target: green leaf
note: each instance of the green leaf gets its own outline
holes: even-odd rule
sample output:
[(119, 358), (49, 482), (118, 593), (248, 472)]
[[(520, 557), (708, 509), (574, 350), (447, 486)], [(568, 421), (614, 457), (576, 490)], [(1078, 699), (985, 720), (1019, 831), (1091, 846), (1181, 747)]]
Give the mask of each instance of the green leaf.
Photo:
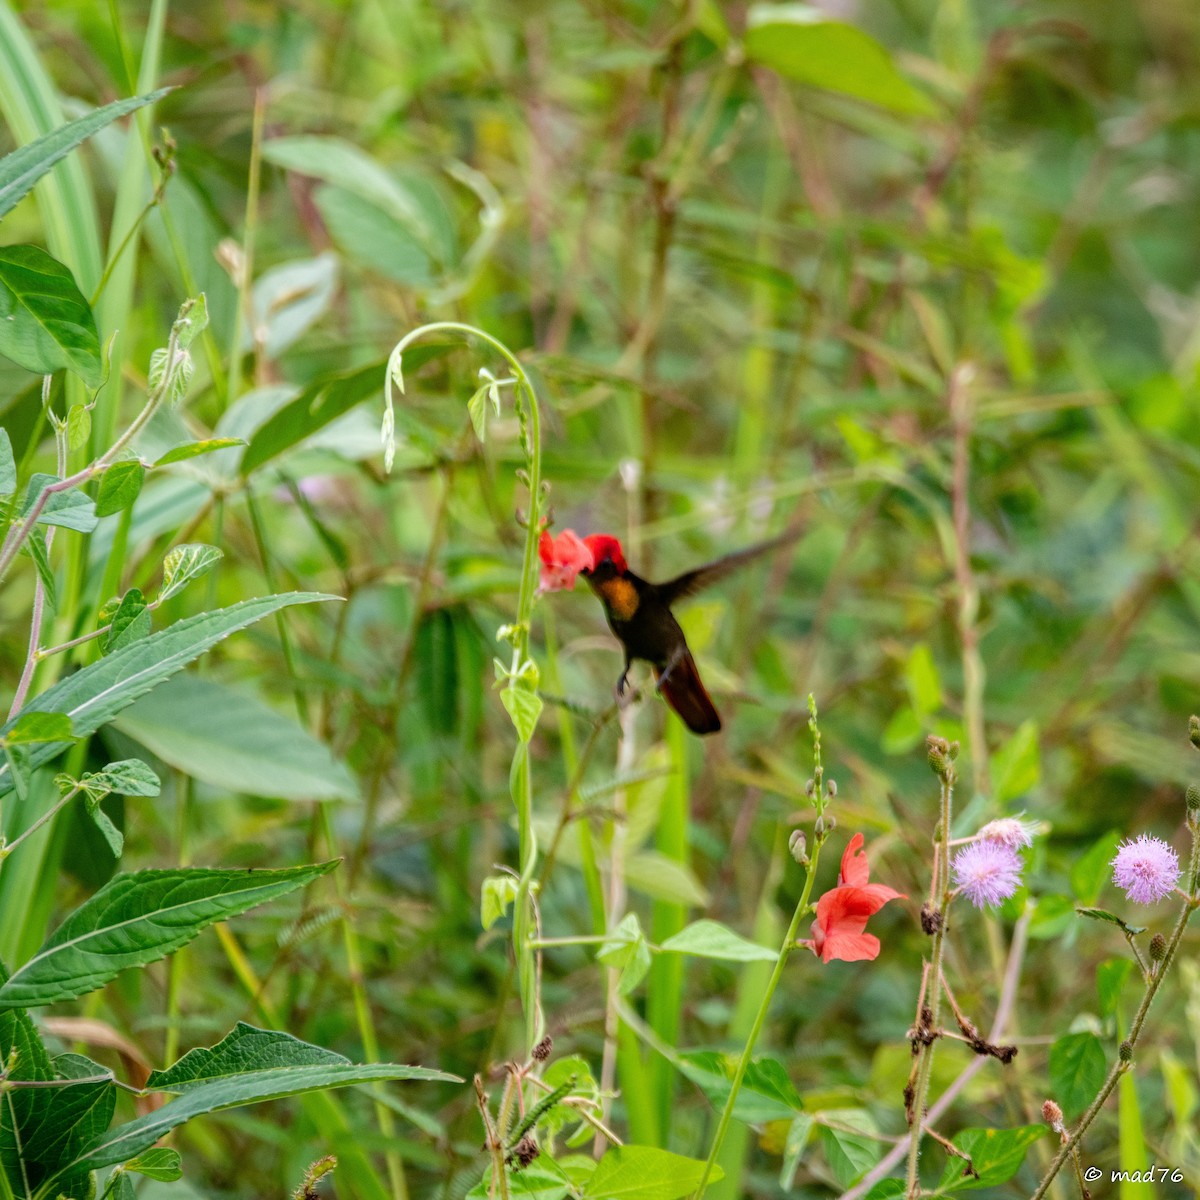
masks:
[(905, 676), (908, 693), (913, 709), (918, 716), (927, 716), (937, 712), (942, 707), (942, 695), (939, 677), (930, 648), (926, 642), (918, 642), (912, 647), (906, 665)]
[(932, 113), (931, 103), (899, 73), (886, 49), (873, 38), (851, 25), (828, 19), (822, 12), (806, 4), (754, 5), (749, 9), (744, 47), (747, 57), (796, 82), (846, 95), (908, 116)]
[[(704, 1162), (641, 1144), (609, 1148), (584, 1186), (583, 1195), (588, 1200), (677, 1200), (688, 1195), (698, 1186), (704, 1170)], [(714, 1183), (723, 1177), (723, 1171), (715, 1166), (709, 1180)]]
[[(119, 712), (226, 637), (287, 606), (338, 599), (321, 593), (287, 593), (243, 601), (230, 607), (184, 619), (66, 677), (29, 702), (17, 719), (27, 711), (60, 712), (70, 715), (76, 737), (86, 736), (115, 717)], [(34, 768), (54, 758), (66, 745), (58, 742), (38, 747), (31, 755)], [(13, 789), (9, 766), (0, 767), (0, 797)], [(10, 732), (15, 720), (0, 728), (0, 738)]]
[(4, 216), (31, 190), (38, 180), (75, 147), (109, 123), (147, 104), (154, 103), (170, 92), (172, 88), (164, 88), (148, 94), (110, 103), (56, 129), (0, 159), (0, 217)]
[(531, 739), (544, 706), (543, 701), (536, 693), (518, 685), (504, 688), (501, 693), (501, 699), (517, 731), (521, 742), (528, 743)]
[(59, 742), (73, 740), (76, 736), (69, 716), (61, 712), (23, 711), (0, 735), (0, 741), (9, 746), (18, 745)]
[(90, 388), (97, 388), (104, 378), (99, 339), (91, 309), (78, 288), (70, 270), (38, 247), (30, 245), (0, 246), (0, 353), (28, 370), (44, 376), (65, 369), (77, 374)]
[(878, 1136), (878, 1126), (869, 1112), (861, 1109), (827, 1110), (822, 1116), (821, 1137), (826, 1159), (839, 1184), (844, 1190), (860, 1177), (882, 1157), (883, 1147)]
[(662, 950), (721, 960), (741, 962), (762, 961), (775, 962), (778, 958), (778, 952), (745, 939), (721, 923), (712, 920), (703, 919), (692, 923), (662, 943)]
[(1075, 859), (1070, 869), (1070, 884), (1076, 900), (1084, 907), (1094, 906), (1111, 876), (1111, 863), (1122, 835), (1117, 831), (1111, 830), (1104, 834), (1086, 851)]
[(490, 929), (495, 922), (503, 917), (516, 897), (518, 889), (518, 881), (509, 875), (494, 875), (484, 878), (481, 889), (481, 923), (484, 930)]
[[(58, 526), (89, 534), (95, 529), (98, 521), (92, 499), (77, 488), (70, 488), (64, 491), (50, 492), (38, 518), (38, 524)], [(28, 514), (46, 486), (60, 482), (56, 476), (35, 473), (29, 481), (21, 508), (22, 515)]]
[(116, 826), (101, 806), (101, 798), (85, 795), (85, 810), (98, 829), (115, 859), (119, 860), (123, 852), (124, 840), (123, 834)]
[(142, 592), (136, 588), (130, 588), (122, 598), (111, 620), (111, 628), (103, 643), (103, 653), (110, 653), (149, 635), (151, 631), (151, 618)]
[(18, 481), (17, 469), (10, 437), (6, 429), (0, 426), (0, 496), (6, 496), (15, 493)]
[(779, 1186), (786, 1191), (793, 1187), (795, 1176), (801, 1162), (815, 1122), (813, 1115), (802, 1113), (793, 1118), (786, 1137), (779, 1179)]
[(50, 564), (45, 538), (34, 532), (22, 545), (22, 552), (27, 553), (33, 562), (44, 589), (46, 604), (53, 610), (57, 610), (57, 590), (54, 572)]
[(193, 441), (177, 446), (166, 452), (151, 465), (156, 468), (184, 461), (220, 450), (241, 445), (247, 445), (246, 439), (234, 437), (222, 437)]
[(1112, 1016), (1116, 1011), (1122, 989), (1133, 970), (1133, 963), (1127, 958), (1112, 958), (1102, 962), (1097, 966), (1096, 979), (1099, 1014), (1103, 1017)]
[(96, 516), (103, 517), (119, 513), (133, 504), (141, 490), (145, 476), (145, 469), (141, 462), (136, 460), (123, 460), (115, 463), (104, 472), (101, 480), (95, 505)]
[(423, 1080), (461, 1083), (457, 1077), (427, 1068), (388, 1064), (331, 1063), (250, 1071), (216, 1079), (190, 1090), (151, 1113), (107, 1131), (82, 1150), (76, 1159), (63, 1169), (94, 1170), (123, 1161), (146, 1150), (171, 1130), (199, 1115), (253, 1103), (325, 1089), (392, 1080)]
[(187, 543), (172, 548), (163, 559), (163, 579), (158, 598), (159, 604), (182, 591), (191, 581), (204, 575), (224, 556), (223, 551), (215, 547), (198, 543)]
[(95, 795), (114, 793), (127, 796), (144, 797), (159, 796), (162, 784), (155, 772), (145, 763), (138, 759), (125, 759), (109, 763), (101, 771), (84, 773), (79, 782), (84, 789)]
[(186, 351), (203, 330), (208, 327), (209, 319), (206, 296), (202, 291), (198, 296), (188, 299), (181, 305), (173, 327), (179, 349)]
[(342, 187), (326, 185), (316, 189), (315, 202), (335, 241), (351, 258), (399, 284), (420, 288), (428, 286), (432, 281), (434, 270), (432, 259), (417, 237), (377, 205)]
[(181, 1157), (178, 1151), (163, 1147), (156, 1147), (145, 1151), (124, 1164), (126, 1171), (138, 1173), (151, 1179), (164, 1182), (172, 1182), (182, 1177)]
[(1093, 1034), (1087, 1031), (1067, 1035), (1056, 1040), (1050, 1048), (1049, 1061), (1049, 1074), (1052, 1095), (1062, 1108), (1068, 1121), (1081, 1114), (1096, 1095), (1103, 1083), (1107, 1072), (1106, 1056), (1101, 1041)]
[(300, 1040), (287, 1033), (262, 1029), (244, 1022), (240, 1022), (215, 1046), (192, 1049), (168, 1069), (151, 1071), (145, 1086), (147, 1091), (181, 1093), (215, 1081), (248, 1072), (303, 1066), (349, 1063), (348, 1059), (338, 1053)]
[[(803, 1103), (781, 1064), (769, 1057), (751, 1061), (748, 1066), (734, 1106), (734, 1116), (739, 1120), (753, 1124), (792, 1119), (803, 1108)], [(727, 1103), (736, 1066), (736, 1057), (715, 1051), (690, 1051), (679, 1056), (678, 1069), (702, 1090), (715, 1109), (722, 1110)]]
[(939, 1190), (958, 1191), (996, 1187), (1010, 1180), (1021, 1167), (1029, 1147), (1051, 1131), (1045, 1125), (1028, 1125), (1005, 1129), (970, 1129), (962, 1131), (952, 1140), (955, 1146), (970, 1156), (977, 1177), (963, 1177), (964, 1165), (963, 1160), (951, 1157), (947, 1163)]
[[(194, 364), (190, 354), (185, 350), (177, 348), (173, 363), (168, 358), (168, 348), (159, 348), (152, 352), (148, 372), (148, 385), (152, 391), (158, 391), (166, 380), (168, 384), (166, 398), (168, 404), (175, 405), (181, 402), (186, 395), (194, 375)], [(168, 371), (170, 369), (170, 377), (167, 381)]]
[(356, 800), (359, 793), (353, 774), (333, 756), (329, 748), (296, 722), (249, 693), (189, 673), (161, 684), (152, 694), (129, 706), (116, 720), (116, 727), (168, 764), (205, 783), (236, 793), (246, 793), (292, 800)]
[(991, 764), (994, 798), (997, 803), (1004, 804), (1020, 797), (1037, 785), (1040, 778), (1040, 760), (1037, 723), (1032, 719), (1026, 719), (992, 757)]
[(77, 404), (70, 408), (67, 419), (67, 437), (69, 449), (73, 451), (82, 449), (87, 443), (91, 430), (91, 413), (87, 405)]
[(253, 328), (246, 330), (246, 349), (260, 345), (268, 360), (275, 360), (292, 345), (329, 309), (336, 292), (339, 262), (337, 255), (327, 252), (316, 257), (283, 263), (265, 272), (255, 281), (252, 298)]
[(643, 850), (628, 856), (626, 863), (626, 880), (630, 888), (652, 898), (682, 904), (689, 907), (704, 908), (708, 902), (707, 893), (694, 874), (687, 866), (657, 851)]
[(1123, 933), (1131, 937), (1145, 932), (1147, 927), (1138, 927), (1130, 925), (1117, 915), (1106, 910), (1096, 907), (1079, 907), (1075, 909), (1077, 914), (1086, 918), (1100, 921), (1114, 925), (1121, 929)]
[(157, 961), (195, 938), (204, 928), (304, 886), (337, 866), (337, 861), (275, 870), (228, 870), (199, 868), (151, 869), (115, 877), (68, 917), (36, 954), (0, 986), (0, 1008), (27, 1007), (71, 999), (97, 989), (125, 969)]
[(649, 970), (651, 961), (650, 951), (636, 914), (631, 912), (625, 915), (616, 928), (609, 933), (596, 955), (597, 960), (620, 971), (618, 989), (621, 995), (628, 995), (635, 989)]

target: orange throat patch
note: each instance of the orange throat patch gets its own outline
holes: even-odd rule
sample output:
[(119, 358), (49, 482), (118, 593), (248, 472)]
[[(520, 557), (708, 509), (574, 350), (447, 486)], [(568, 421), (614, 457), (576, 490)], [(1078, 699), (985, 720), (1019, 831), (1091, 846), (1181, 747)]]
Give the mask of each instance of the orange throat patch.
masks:
[(616, 577), (602, 584), (599, 589), (609, 610), (614, 617), (623, 621), (629, 620), (638, 609), (640, 600), (637, 590), (633, 584), (626, 579)]

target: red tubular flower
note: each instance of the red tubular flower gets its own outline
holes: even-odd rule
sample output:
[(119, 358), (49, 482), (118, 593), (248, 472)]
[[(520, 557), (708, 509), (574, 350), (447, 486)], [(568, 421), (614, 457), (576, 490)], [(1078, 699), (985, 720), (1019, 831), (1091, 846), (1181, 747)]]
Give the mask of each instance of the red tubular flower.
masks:
[(542, 530), (539, 542), (539, 554), (542, 564), (538, 589), (539, 593), (573, 588), (578, 574), (581, 570), (590, 570), (594, 568), (593, 551), (572, 530), (567, 529), (556, 537), (551, 535), (548, 530)]
[(864, 932), (868, 918), (893, 899), (907, 898), (886, 885), (869, 883), (869, 864), (863, 848), (864, 836), (859, 832), (851, 839), (842, 857), (838, 886), (822, 895), (817, 904), (817, 916), (812, 926), (812, 940), (805, 943), (826, 963), (834, 959), (845, 961), (873, 960), (878, 956), (881, 947), (878, 938)]

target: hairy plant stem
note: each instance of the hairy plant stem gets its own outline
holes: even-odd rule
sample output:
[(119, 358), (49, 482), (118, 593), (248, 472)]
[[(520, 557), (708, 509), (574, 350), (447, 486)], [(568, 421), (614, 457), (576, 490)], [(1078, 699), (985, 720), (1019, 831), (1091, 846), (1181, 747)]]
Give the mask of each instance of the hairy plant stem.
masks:
[(756, 1043), (766, 1019), (773, 995), (780, 981), (790, 954), (795, 947), (801, 923), (809, 909), (809, 901), (818, 866), (822, 839), (815, 839), (801, 896), (796, 906), (778, 956), (738, 1062), (731, 1084), (730, 1092), (720, 1118), (698, 1187), (693, 1195), (693, 1200), (702, 1200), (732, 1117), (737, 1098)]
[[(933, 935), (933, 946), (926, 994), (930, 1017), (925, 1022), (921, 1010), (923, 1001), (919, 998), (915, 1024), (917, 1028), (928, 1027), (929, 1032), (936, 1034), (942, 991), (941, 982), (947, 910), (950, 898), (949, 850), (954, 776), (952, 767), (948, 766), (941, 776), (941, 792), (939, 842), (936, 848), (932, 896), (936, 895), (939, 879), (941, 885), (937, 911), (940, 917)], [(909, 1200), (915, 1200), (920, 1191), (919, 1168), (920, 1144), (935, 1046), (935, 1038), (923, 1042), (919, 1051), (920, 1058), (911, 1109), (913, 1126), (910, 1138), (905, 1193)]]
[[(1084, 1113), (1070, 1135), (1061, 1145), (1030, 1200), (1042, 1200), (1057, 1174), (1071, 1156), (1121, 1078), (1133, 1065), (1132, 1052), (1136, 1047), (1151, 1006), (1166, 975), (1176, 956), (1192, 914), (1200, 904), (1200, 832), (1192, 828), (1192, 848), (1188, 874), (1187, 893), (1167, 946), (1164, 956), (1154, 972), (1148, 976), (1143, 996), (1119, 1055), (1095, 1098)], [(1126, 1047), (1129, 1057), (1124, 1057)]]

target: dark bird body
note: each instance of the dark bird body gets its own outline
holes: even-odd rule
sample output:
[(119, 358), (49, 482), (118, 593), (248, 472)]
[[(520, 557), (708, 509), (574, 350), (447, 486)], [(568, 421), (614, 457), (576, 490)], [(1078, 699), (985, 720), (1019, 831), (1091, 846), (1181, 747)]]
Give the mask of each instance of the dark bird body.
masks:
[(626, 661), (616, 689), (619, 702), (623, 698), (628, 672), (634, 660), (647, 661), (654, 670), (659, 691), (692, 732), (702, 735), (718, 732), (722, 721), (704, 686), (682, 630), (672, 611), (673, 604), (693, 595), (763, 555), (795, 539), (798, 535), (791, 532), (696, 568), (666, 582), (655, 585), (629, 570), (618, 540), (608, 535), (592, 535), (584, 540), (592, 551), (596, 566), (581, 573), (603, 604), (610, 629), (622, 644)]

